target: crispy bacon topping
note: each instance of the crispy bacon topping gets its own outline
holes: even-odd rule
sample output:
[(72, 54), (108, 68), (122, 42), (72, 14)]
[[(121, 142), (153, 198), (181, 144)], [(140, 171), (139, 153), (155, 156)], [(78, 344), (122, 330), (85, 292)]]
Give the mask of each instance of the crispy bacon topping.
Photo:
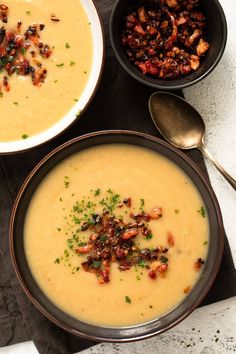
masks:
[[(169, 261), (167, 257), (168, 249), (161, 246), (151, 249), (147, 248), (141, 249), (135, 244), (136, 237), (147, 237), (152, 232), (144, 222), (125, 222), (121, 219), (117, 218), (107, 211), (100, 215), (95, 215), (92, 220), (98, 220), (95, 223), (81, 228), (82, 231), (91, 231), (89, 241), (83, 245), (75, 248), (75, 252), (81, 254), (88, 254), (86, 261), (82, 262), (82, 266), (85, 271), (96, 274), (100, 284), (106, 283), (110, 281), (110, 264), (116, 262), (120, 271), (125, 271), (129, 269), (133, 266), (141, 266), (148, 271), (148, 276), (152, 279), (156, 279), (158, 273), (163, 275), (167, 270)], [(143, 217), (143, 213), (136, 216), (140, 221)], [(130, 215), (131, 219), (134, 218), (132, 212)], [(156, 261), (156, 268), (154, 265)]]
[(165, 79), (173, 79), (178, 78), (198, 69), (202, 59), (206, 54), (209, 48), (209, 44), (205, 39), (205, 35), (206, 19), (200, 8), (199, 0), (150, 0), (146, 2), (139, 0), (136, 5), (128, 10), (124, 18), (121, 34), (121, 43), (129, 59), (143, 74)]
[(8, 6), (7, 6), (4, 4), (0, 4), (0, 21), (1, 19), (3, 23), (7, 23), (8, 21)]
[[(9, 30), (3, 26), (0, 29), (0, 71), (4, 71), (7, 75), (3, 77), (3, 80), (2, 84), (6, 91), (10, 91), (10, 86), (7, 78), (14, 74), (26, 76), (31, 76), (33, 85), (40, 86), (45, 81), (47, 74), (47, 69), (43, 67), (41, 58), (50, 58), (52, 51), (49, 45), (43, 43), (40, 39), (40, 32), (45, 28), (45, 24), (36, 24), (30, 25), (24, 34), (21, 33), (22, 23), (19, 21), (16, 25), (16, 29)], [(0, 6), (0, 18), (3, 22), (7, 23), (8, 7), (2, 3)], [(31, 55), (32, 59), (27, 55), (28, 51)]]

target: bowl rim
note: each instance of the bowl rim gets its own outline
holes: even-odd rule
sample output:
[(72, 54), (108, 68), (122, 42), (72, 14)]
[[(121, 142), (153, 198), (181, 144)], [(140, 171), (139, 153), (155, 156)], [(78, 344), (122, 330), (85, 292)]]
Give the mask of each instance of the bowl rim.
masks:
[[(92, 60), (90, 75), (83, 91), (82, 91), (80, 100), (78, 102), (71, 106), (70, 110), (59, 120), (46, 129), (26, 139), (21, 139), (9, 141), (0, 141), (0, 155), (11, 155), (23, 152), (40, 146), (51, 141), (62, 134), (74, 124), (84, 113), (90, 104), (94, 97), (101, 81), (105, 63), (105, 33), (101, 13), (95, 0), (90, 0), (87, 4), (87, 0), (80, 0), (83, 8), (88, 18), (95, 15), (95, 27), (91, 29), (93, 53), (97, 53), (96, 58)], [(101, 52), (96, 48), (99, 44)], [(95, 71), (95, 80), (93, 75), (92, 71)], [(85, 90), (89, 91), (85, 96)], [(80, 101), (83, 98), (82, 107)], [(90, 14), (90, 10), (92, 10), (92, 15)], [(96, 38), (100, 38), (97, 42)], [(90, 7), (89, 11), (87, 7)], [(79, 111), (79, 114), (75, 113)]]
[[(128, 130), (103, 130), (86, 134), (72, 139), (64, 143), (56, 148), (48, 154), (37, 164), (24, 181), (18, 193), (13, 206), (10, 219), (9, 234), (9, 244), (11, 260), (18, 280), (25, 293), (30, 300), (43, 315), (55, 324), (68, 332), (86, 339), (100, 342), (104, 341), (109, 342), (128, 342), (146, 339), (164, 332), (170, 329), (182, 321), (192, 313), (204, 299), (214, 282), (220, 266), (224, 247), (224, 229), (222, 216), (217, 198), (206, 176), (200, 168), (185, 154), (180, 150), (172, 146), (168, 143), (158, 138), (145, 133)], [(215, 210), (218, 226), (218, 239), (219, 245), (216, 258), (210, 274), (211, 274), (208, 282), (201, 294), (180, 316), (163, 328), (150, 333), (133, 336), (132, 338), (109, 338), (101, 336), (88, 334), (73, 328), (68, 324), (65, 325), (58, 320), (50, 313), (44, 307), (33, 295), (28, 288), (21, 275), (20, 267), (18, 266), (14, 248), (14, 224), (18, 209), (18, 207), (31, 180), (45, 163), (58, 153), (74, 144), (77, 144), (84, 140), (98, 136), (106, 136), (108, 135), (118, 135), (131, 136), (145, 139), (169, 149), (172, 153), (176, 154), (185, 161), (198, 176), (208, 192)], [(114, 327), (95, 325), (94, 326), (101, 328), (110, 328), (114, 331)], [(146, 325), (143, 323), (138, 325), (128, 326), (131, 328)], [(63, 159), (56, 163), (60, 163)]]
[[(183, 84), (176, 84), (173, 82), (177, 80), (171, 80), (167, 81), (163, 80), (163, 84), (156, 84), (147, 80), (145, 75), (141, 76), (138, 75), (139, 71), (133, 66), (135, 70), (131, 70), (126, 63), (128, 63), (128, 59), (123, 60), (119, 53), (119, 50), (117, 49), (115, 37), (113, 31), (114, 23), (117, 9), (122, 0), (116, 0), (116, 1), (113, 7), (110, 19), (109, 28), (109, 35), (112, 48), (118, 61), (125, 71), (132, 77), (139, 82), (148, 86), (155, 89), (166, 90), (177, 90), (186, 88), (198, 83), (212, 72), (218, 64), (222, 57), (226, 46), (227, 40), (227, 35), (228, 33), (226, 17), (223, 9), (219, 1), (220, 0), (213, 0), (217, 6), (222, 22), (222, 45), (218, 54), (216, 58), (210, 68), (201, 75), (193, 80), (190, 81)], [(165, 85), (166, 82), (169, 85)]]

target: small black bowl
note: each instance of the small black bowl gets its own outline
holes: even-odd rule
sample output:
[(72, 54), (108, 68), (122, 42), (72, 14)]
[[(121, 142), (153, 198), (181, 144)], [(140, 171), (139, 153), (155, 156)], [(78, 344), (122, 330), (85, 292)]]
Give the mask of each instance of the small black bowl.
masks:
[[(160, 139), (141, 133), (129, 131), (103, 131), (88, 134), (69, 141), (57, 148), (43, 159), (34, 169), (24, 183), (16, 199), (11, 216), (10, 227), (10, 248), (13, 264), (20, 283), (26, 294), (32, 302), (46, 317), (59, 326), (72, 333), (93, 340), (113, 342), (125, 342), (144, 339), (163, 332), (177, 324), (189, 315), (203, 300), (214, 281), (220, 265), (224, 243), (222, 218), (218, 203), (213, 191), (201, 172), (192, 161), (183, 153)], [(174, 163), (188, 175), (198, 190), (206, 206), (209, 223), (209, 249), (206, 261), (199, 279), (194, 287), (182, 303), (164, 315), (151, 321), (137, 325), (125, 327), (105, 327), (84, 322), (71, 316), (60, 309), (44, 294), (32, 274), (26, 258), (24, 247), (24, 237), (23, 230), (25, 218), (30, 201), (43, 178), (59, 163), (73, 154), (89, 147), (114, 143), (120, 143), (136, 145), (150, 149), (162, 155)]]
[(140, 82), (156, 89), (172, 90), (177, 89), (182, 89), (198, 82), (208, 75), (216, 66), (219, 62), (223, 54), (226, 45), (227, 37), (227, 25), (225, 15), (221, 6), (218, 0), (201, 0), (201, 6), (206, 17), (207, 25), (207, 33), (206, 38), (210, 45), (210, 48), (206, 56), (203, 60), (198, 70), (178, 79), (168, 80), (154, 78), (143, 74), (131, 63), (126, 55), (124, 50), (121, 45), (121, 27), (122, 19), (126, 10), (134, 5), (134, 0), (117, 0), (112, 11), (110, 22), (110, 40), (115, 54), (119, 62), (129, 75)]

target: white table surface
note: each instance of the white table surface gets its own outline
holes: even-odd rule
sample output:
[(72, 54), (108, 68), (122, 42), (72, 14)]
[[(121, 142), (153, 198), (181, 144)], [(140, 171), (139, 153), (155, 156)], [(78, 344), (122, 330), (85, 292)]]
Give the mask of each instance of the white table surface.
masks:
[[(206, 126), (206, 144), (212, 153), (236, 179), (236, 77), (236, 0), (220, 0), (227, 18), (228, 28), (228, 40), (224, 55), (219, 65), (209, 76), (200, 83), (184, 91), (186, 99), (197, 108), (204, 118)], [(139, 342), (124, 344), (99, 344), (80, 353), (87, 354), (137, 354), (143, 353), (147, 354), (158, 353), (164, 354), (187, 353), (216, 354), (227, 353), (236, 353), (236, 297), (195, 310), (187, 319), (171, 330), (161, 335)], [(230, 244), (235, 264), (236, 262), (236, 193), (210, 164), (206, 161), (208, 170), (213, 188), (218, 198), (222, 211), (226, 233)], [(30, 341), (0, 349), (0, 354), (37, 354), (38, 352), (32, 341)]]

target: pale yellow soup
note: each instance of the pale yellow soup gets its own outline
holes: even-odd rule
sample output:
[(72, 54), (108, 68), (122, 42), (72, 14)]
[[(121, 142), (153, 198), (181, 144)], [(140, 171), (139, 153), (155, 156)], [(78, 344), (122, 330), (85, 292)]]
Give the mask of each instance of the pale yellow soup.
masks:
[[(48, 73), (45, 82), (40, 86), (33, 86), (32, 81), (30, 77), (13, 74), (9, 79), (10, 91), (6, 92), (2, 87), (2, 94), (0, 98), (0, 107), (1, 111), (0, 120), (0, 141), (9, 141), (18, 140), (25, 136), (32, 136), (41, 132), (50, 127), (64, 117), (76, 103), (80, 98), (88, 79), (90, 73), (92, 62), (92, 39), (91, 26), (86, 13), (82, 5), (79, 0), (33, 0), (29, 1), (25, 0), (7, 0), (2, 2), (9, 7), (8, 24), (0, 23), (0, 28), (3, 24), (6, 29), (16, 29), (16, 25), (18, 21), (22, 21), (22, 27), (21, 34), (24, 34), (26, 29), (33, 24), (44, 24), (45, 28), (40, 33), (40, 39), (52, 48), (52, 54), (50, 58), (44, 59), (37, 55)], [(61, 21), (55, 22), (51, 20), (52, 13)], [(0, 73), (0, 82), (1, 84), (6, 72)], [(35, 51), (38, 52), (36, 47)]]
[[(58, 307), (76, 318), (92, 323), (111, 326), (133, 325), (154, 319), (176, 307), (187, 295), (183, 290), (193, 288), (201, 273), (194, 270), (194, 261), (199, 258), (206, 259), (209, 232), (207, 215), (202, 215), (199, 211), (205, 207), (196, 188), (188, 177), (172, 162), (151, 150), (131, 145), (111, 144), (90, 148), (75, 154), (63, 161), (50, 172), (39, 185), (29, 205), (24, 226), (24, 244), (26, 255), (31, 271), (42, 290)], [(110, 189), (120, 195), (121, 200), (130, 196), (132, 203), (127, 215), (126, 208), (120, 208), (118, 212), (128, 219), (130, 213), (138, 210), (141, 198), (145, 201), (145, 212), (158, 206), (163, 208), (163, 216), (159, 219), (148, 222), (154, 236), (149, 241), (140, 236), (138, 246), (142, 248), (154, 248), (160, 245), (168, 247), (169, 267), (165, 275), (154, 280), (149, 278), (147, 270), (140, 267), (134, 267), (126, 271), (119, 271), (116, 263), (112, 263), (109, 283), (99, 285), (96, 275), (85, 271), (80, 265), (87, 255), (79, 256), (67, 248), (67, 239), (71, 237), (78, 227), (73, 221), (73, 206), (83, 199), (96, 202), (96, 211), (101, 212), (102, 206), (98, 203)], [(175, 243), (173, 247), (169, 247), (166, 236), (170, 232), (174, 235)], [(83, 241), (87, 238), (86, 232), (80, 233)], [(94, 197), (95, 191), (100, 188), (100, 195)], [(65, 252), (70, 255), (65, 258)], [(60, 263), (55, 262), (59, 257)]]

